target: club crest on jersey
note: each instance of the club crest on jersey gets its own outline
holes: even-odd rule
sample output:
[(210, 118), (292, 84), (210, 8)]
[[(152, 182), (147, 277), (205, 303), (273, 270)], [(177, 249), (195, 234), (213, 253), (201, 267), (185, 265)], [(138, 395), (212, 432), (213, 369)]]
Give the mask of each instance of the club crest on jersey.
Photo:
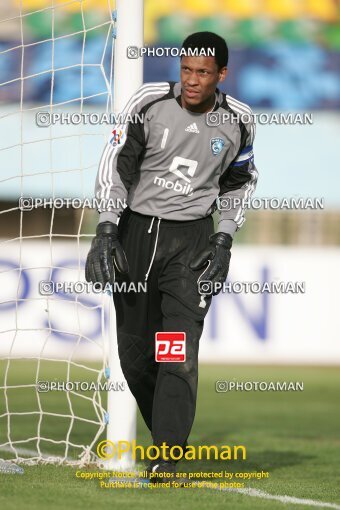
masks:
[(213, 155), (216, 156), (220, 154), (225, 144), (223, 139), (219, 137), (215, 137), (217, 138), (212, 138), (210, 141), (210, 145), (212, 152)]

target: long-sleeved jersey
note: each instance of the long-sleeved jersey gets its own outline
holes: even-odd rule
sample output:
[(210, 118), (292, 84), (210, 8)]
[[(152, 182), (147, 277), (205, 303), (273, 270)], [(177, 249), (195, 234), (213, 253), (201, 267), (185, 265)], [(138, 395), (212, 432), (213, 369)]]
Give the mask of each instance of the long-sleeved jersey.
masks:
[(216, 89), (215, 95), (216, 99), (212, 113), (195, 113), (181, 107), (181, 84), (173, 82), (143, 84), (132, 97), (121, 114), (124, 123), (115, 125), (101, 157), (96, 181), (95, 194), (100, 203), (100, 221), (116, 222), (123, 209), (122, 203), (126, 202), (132, 210), (144, 214), (170, 220), (187, 221), (205, 217), (218, 208), (219, 212), (219, 230), (232, 234), (244, 223), (245, 201), (249, 199), (255, 188), (257, 180), (257, 171), (254, 164), (253, 147), (255, 128), (250, 107)]

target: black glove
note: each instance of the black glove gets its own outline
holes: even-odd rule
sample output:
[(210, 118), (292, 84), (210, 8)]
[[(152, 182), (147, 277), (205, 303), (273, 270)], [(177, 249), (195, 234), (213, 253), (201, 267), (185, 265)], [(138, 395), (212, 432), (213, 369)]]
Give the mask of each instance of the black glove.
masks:
[[(233, 239), (230, 235), (222, 232), (213, 234), (209, 238), (209, 246), (200, 253), (198, 255), (190, 264), (190, 268), (193, 270), (199, 270), (208, 265), (198, 279), (199, 291), (202, 294), (218, 294), (222, 286), (226, 279), (228, 274), (231, 255), (230, 251)], [(208, 283), (204, 285), (203, 282), (210, 282)]]
[(109, 221), (98, 223), (96, 230), (96, 236), (92, 241), (91, 248), (88, 254), (85, 267), (85, 277), (87, 282), (98, 283), (103, 286), (107, 283), (113, 284), (116, 279), (115, 268), (122, 274), (127, 274), (129, 269), (125, 253), (118, 239), (118, 229), (117, 225)]

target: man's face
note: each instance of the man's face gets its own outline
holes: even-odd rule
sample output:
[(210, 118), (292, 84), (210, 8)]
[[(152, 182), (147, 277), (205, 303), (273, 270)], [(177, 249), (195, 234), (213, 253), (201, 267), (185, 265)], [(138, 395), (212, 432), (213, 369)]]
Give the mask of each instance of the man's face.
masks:
[(217, 84), (225, 79), (227, 72), (227, 67), (220, 68), (219, 70), (214, 56), (189, 56), (183, 56), (181, 62), (181, 75), (182, 97), (183, 107), (197, 107), (202, 103), (206, 102), (214, 95)]

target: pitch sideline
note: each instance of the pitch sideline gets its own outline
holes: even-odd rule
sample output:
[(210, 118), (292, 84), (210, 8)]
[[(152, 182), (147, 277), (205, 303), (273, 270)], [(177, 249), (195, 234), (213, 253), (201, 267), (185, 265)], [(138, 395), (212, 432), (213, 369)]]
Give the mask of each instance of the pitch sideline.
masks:
[(221, 489), (215, 489), (224, 492), (233, 492), (259, 498), (279, 501), (284, 504), (290, 504), (311, 506), (315, 507), (324, 508), (331, 508), (336, 510), (340, 510), (340, 505), (333, 503), (324, 502), (310, 499), (306, 499), (289, 496), (273, 495), (258, 489), (250, 488), (241, 489), (233, 488), (225, 488)]

